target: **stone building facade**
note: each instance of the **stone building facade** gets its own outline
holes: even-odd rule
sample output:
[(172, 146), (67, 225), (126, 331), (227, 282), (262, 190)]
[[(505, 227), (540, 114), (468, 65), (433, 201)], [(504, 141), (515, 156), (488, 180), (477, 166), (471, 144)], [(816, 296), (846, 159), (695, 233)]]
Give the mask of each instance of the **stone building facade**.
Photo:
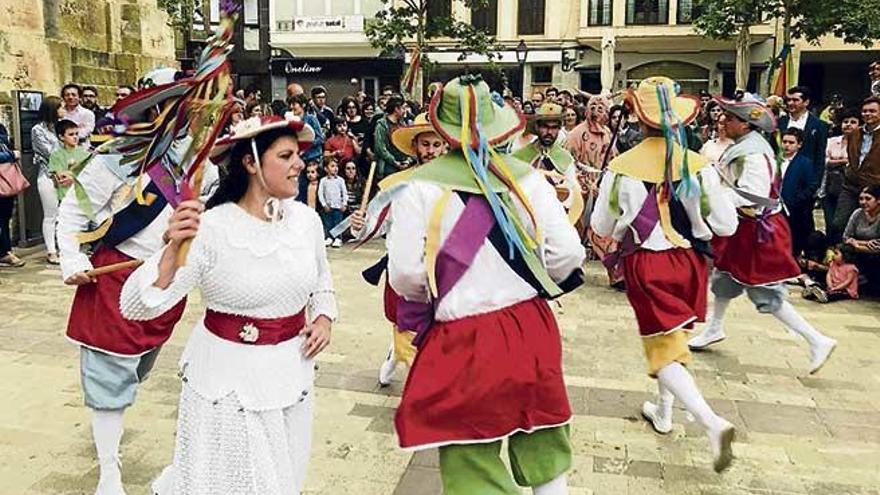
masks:
[(39, 90), (49, 94), (57, 94), (63, 84), (70, 82), (96, 86), (101, 104), (106, 105), (113, 101), (115, 86), (123, 84), (134, 84), (142, 73), (158, 65), (176, 66), (173, 30), (167, 24), (167, 15), (157, 7), (156, 0), (0, 0), (0, 81), (0, 105), (8, 106), (11, 101), (11, 91), (17, 89)]

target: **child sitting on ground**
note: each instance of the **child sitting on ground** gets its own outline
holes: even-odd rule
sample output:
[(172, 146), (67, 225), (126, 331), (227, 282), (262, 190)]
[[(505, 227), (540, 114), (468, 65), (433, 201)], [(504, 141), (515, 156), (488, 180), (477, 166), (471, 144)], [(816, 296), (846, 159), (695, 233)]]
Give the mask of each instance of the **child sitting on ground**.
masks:
[(320, 180), (318, 190), (318, 198), (323, 210), (325, 233), (325, 245), (329, 245), (335, 248), (342, 247), (343, 244), (340, 238), (331, 238), (330, 231), (343, 220), (343, 214), (347, 209), (348, 199), (348, 195), (344, 179), (338, 176), (338, 164), (334, 161), (330, 161), (325, 168), (326, 176)]
[(803, 297), (807, 299), (813, 299), (821, 303), (825, 303), (845, 299), (859, 299), (858, 287), (859, 269), (852, 263), (848, 250), (842, 245), (833, 247), (833, 256), (828, 268), (824, 284), (815, 284), (804, 289)]

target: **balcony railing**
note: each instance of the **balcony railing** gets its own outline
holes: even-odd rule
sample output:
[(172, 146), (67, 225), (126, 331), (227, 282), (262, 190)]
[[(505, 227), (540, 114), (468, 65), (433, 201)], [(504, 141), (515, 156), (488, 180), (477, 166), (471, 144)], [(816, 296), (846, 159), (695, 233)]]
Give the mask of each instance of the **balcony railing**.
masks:
[(344, 15), (340, 16), (321, 16), (301, 17), (290, 20), (286, 20), (276, 21), (276, 30), (280, 32), (319, 33), (362, 32), (363, 32), (365, 19), (363, 15)]

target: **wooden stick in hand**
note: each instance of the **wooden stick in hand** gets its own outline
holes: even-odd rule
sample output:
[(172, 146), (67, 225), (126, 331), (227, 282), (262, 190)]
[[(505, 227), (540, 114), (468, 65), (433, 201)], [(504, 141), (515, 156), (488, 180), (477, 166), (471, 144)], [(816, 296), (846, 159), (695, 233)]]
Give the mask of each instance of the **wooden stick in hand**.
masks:
[(136, 259), (103, 266), (85, 272), (88, 277), (93, 278), (120, 270), (132, 268), (136, 268), (142, 264), (143, 264), (143, 260)]
[(366, 211), (367, 205), (369, 201), (375, 173), (377, 162), (372, 160), (367, 180), (365, 184), (363, 195), (361, 200), (360, 209), (362, 211)]

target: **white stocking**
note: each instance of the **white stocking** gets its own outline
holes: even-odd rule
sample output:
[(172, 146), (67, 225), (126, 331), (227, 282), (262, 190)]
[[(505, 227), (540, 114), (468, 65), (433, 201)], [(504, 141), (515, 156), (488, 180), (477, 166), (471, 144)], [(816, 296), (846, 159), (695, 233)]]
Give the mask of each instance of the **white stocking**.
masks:
[(677, 400), (684, 404), (685, 408), (694, 415), (707, 430), (714, 430), (720, 428), (724, 422), (711, 408), (703, 397), (691, 375), (684, 366), (676, 361), (660, 369), (657, 374), (660, 384), (671, 392)]
[(106, 465), (116, 465), (119, 460), (119, 447), (123, 431), (123, 417), (124, 409), (118, 409), (116, 410), (93, 410), (92, 423), (93, 435), (99, 462), (102, 468)]
[(705, 332), (714, 334), (720, 332), (722, 329), (722, 323), (727, 309), (731, 301), (731, 299), (719, 297), (716, 296), (714, 299), (712, 315), (710, 317), (709, 327)]
[(774, 316), (790, 329), (805, 339), (811, 346), (815, 346), (828, 338), (819, 332), (802, 317), (788, 301), (784, 301), (778, 310), (772, 313)]
[(533, 487), (533, 495), (568, 495), (569, 493), (567, 483), (567, 479), (565, 474), (561, 474), (547, 483)]

